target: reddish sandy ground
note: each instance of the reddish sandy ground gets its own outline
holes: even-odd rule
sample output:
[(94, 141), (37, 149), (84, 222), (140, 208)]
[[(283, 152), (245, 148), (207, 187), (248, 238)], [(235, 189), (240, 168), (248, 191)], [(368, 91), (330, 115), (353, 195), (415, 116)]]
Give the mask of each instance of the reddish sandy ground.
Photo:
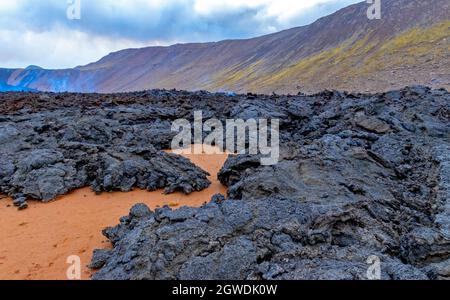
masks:
[(197, 207), (210, 200), (212, 195), (219, 193), (226, 194), (226, 188), (217, 181), (216, 176), (227, 157), (226, 153), (213, 155), (184, 155), (197, 165), (211, 174), (212, 185), (206, 190), (188, 195), (177, 193), (165, 196), (162, 191), (150, 192), (138, 190), (127, 193), (104, 193), (98, 196), (88, 188), (80, 189), (62, 197), (52, 203), (29, 202), (29, 208), (23, 211), (18, 211), (12, 204), (12, 199), (0, 199), (0, 279), (59, 280), (67, 279), (66, 273), (69, 266), (67, 258), (73, 255), (77, 255), (81, 258), (82, 270), (82, 279), (89, 279), (92, 273), (87, 266), (90, 262), (93, 249), (112, 247), (101, 232), (104, 228), (118, 224), (119, 218), (128, 214), (130, 208), (137, 203), (144, 203), (153, 209), (167, 205), (175, 208), (183, 206)]

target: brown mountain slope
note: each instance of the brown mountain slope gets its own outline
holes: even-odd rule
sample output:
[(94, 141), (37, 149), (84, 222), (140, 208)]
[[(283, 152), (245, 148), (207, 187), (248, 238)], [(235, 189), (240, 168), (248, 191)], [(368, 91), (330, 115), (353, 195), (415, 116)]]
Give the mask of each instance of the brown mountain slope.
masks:
[(450, 0), (382, 0), (382, 20), (369, 20), (366, 15), (368, 4), (360, 3), (343, 9), (310, 25), (248, 40), (231, 40), (214, 43), (192, 44), (181, 44), (168, 47), (152, 47), (141, 49), (129, 49), (110, 54), (99, 61), (82, 67), (66, 70), (45, 70), (34, 68), (23, 70), (16, 70), (6, 83), (10, 86), (21, 86), (35, 89), (56, 91), (113, 92), (140, 90), (152, 88), (174, 88), (191, 90), (204, 89), (214, 91), (232, 90), (237, 92), (290, 93), (301, 91), (312, 92), (324, 89), (342, 89), (356, 91), (379, 91), (402, 87), (406, 85), (423, 84), (435, 87), (450, 88)]

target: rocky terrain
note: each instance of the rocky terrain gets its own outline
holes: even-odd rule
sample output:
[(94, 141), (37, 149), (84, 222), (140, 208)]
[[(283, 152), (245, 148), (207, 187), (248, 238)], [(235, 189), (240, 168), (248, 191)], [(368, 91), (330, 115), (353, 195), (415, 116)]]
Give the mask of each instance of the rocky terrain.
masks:
[(117, 227), (104, 229), (104, 234), (113, 244), (113, 250), (96, 250), (90, 267), (98, 270), (93, 279), (367, 279), (368, 257), (377, 256), (381, 262), (382, 279), (450, 279), (450, 93), (445, 90), (433, 90), (423, 87), (413, 87), (380, 94), (352, 94), (328, 91), (309, 96), (234, 95), (156, 90), (147, 92), (109, 95), (12, 93), (0, 94), (0, 191), (14, 197), (20, 206), (24, 199), (49, 200), (74, 188), (90, 185), (95, 191), (128, 190), (135, 186), (149, 189), (166, 188), (168, 192), (179, 190), (189, 193), (207, 186), (206, 174), (183, 158), (159, 151), (168, 148), (171, 139), (170, 122), (178, 118), (192, 119), (194, 110), (202, 110), (205, 118), (280, 118), (281, 161), (275, 166), (261, 166), (258, 156), (230, 156), (217, 177), (229, 188), (228, 195), (218, 195), (201, 208), (159, 209), (154, 212), (144, 205), (135, 205)]
[[(52, 109), (52, 104), (64, 106), (64, 104), (56, 102), (60, 96), (56, 95), (54, 103), (48, 95), (28, 94), (4, 95), (9, 100), (1, 101), (5, 114), (0, 115), (0, 192), (13, 197), (15, 205), (22, 209), (27, 208), (27, 200), (34, 199), (45, 201), (53, 200), (59, 195), (63, 195), (77, 188), (89, 186), (96, 192), (129, 191), (135, 187), (151, 191), (164, 188), (166, 193), (181, 191), (187, 194), (204, 189), (209, 186), (208, 174), (183, 157), (166, 153), (160, 150), (168, 149), (172, 137), (170, 120), (176, 117), (176, 109), (135, 106), (126, 106), (83, 109), (77, 107)], [(13, 99), (18, 96), (22, 97), (27, 105), (33, 105), (33, 97), (37, 97), (45, 111), (34, 112), (24, 109), (16, 112), (15, 107), (21, 102)], [(74, 102), (79, 105), (84, 103)]]

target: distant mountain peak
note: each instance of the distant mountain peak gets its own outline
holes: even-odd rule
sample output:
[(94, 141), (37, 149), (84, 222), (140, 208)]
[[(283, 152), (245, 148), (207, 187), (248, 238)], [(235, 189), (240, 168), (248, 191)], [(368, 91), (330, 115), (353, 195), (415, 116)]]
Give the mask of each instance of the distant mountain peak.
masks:
[(27, 69), (24, 70), (43, 70), (43, 68), (39, 66), (33, 65), (31, 65), (25, 68)]

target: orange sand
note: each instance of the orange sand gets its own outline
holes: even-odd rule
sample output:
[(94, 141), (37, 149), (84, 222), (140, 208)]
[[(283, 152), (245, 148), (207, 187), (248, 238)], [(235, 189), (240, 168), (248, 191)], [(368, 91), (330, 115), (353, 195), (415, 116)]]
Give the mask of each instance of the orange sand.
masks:
[(23, 211), (18, 211), (12, 204), (12, 199), (0, 199), (0, 279), (65, 280), (68, 267), (67, 258), (73, 255), (77, 255), (81, 258), (82, 270), (82, 279), (89, 279), (92, 273), (87, 266), (90, 262), (94, 249), (112, 247), (101, 232), (104, 228), (118, 224), (119, 218), (128, 214), (131, 207), (137, 203), (144, 203), (153, 209), (167, 205), (175, 208), (183, 206), (198, 207), (210, 200), (212, 195), (219, 193), (226, 194), (226, 188), (217, 181), (216, 176), (227, 157), (226, 153), (213, 155), (184, 155), (197, 165), (211, 174), (212, 185), (208, 189), (187, 196), (180, 193), (165, 195), (161, 191), (151, 192), (137, 190), (127, 193), (104, 193), (98, 196), (88, 188), (80, 189), (62, 197), (56, 201), (46, 204), (34, 201), (29, 201), (29, 208)]

